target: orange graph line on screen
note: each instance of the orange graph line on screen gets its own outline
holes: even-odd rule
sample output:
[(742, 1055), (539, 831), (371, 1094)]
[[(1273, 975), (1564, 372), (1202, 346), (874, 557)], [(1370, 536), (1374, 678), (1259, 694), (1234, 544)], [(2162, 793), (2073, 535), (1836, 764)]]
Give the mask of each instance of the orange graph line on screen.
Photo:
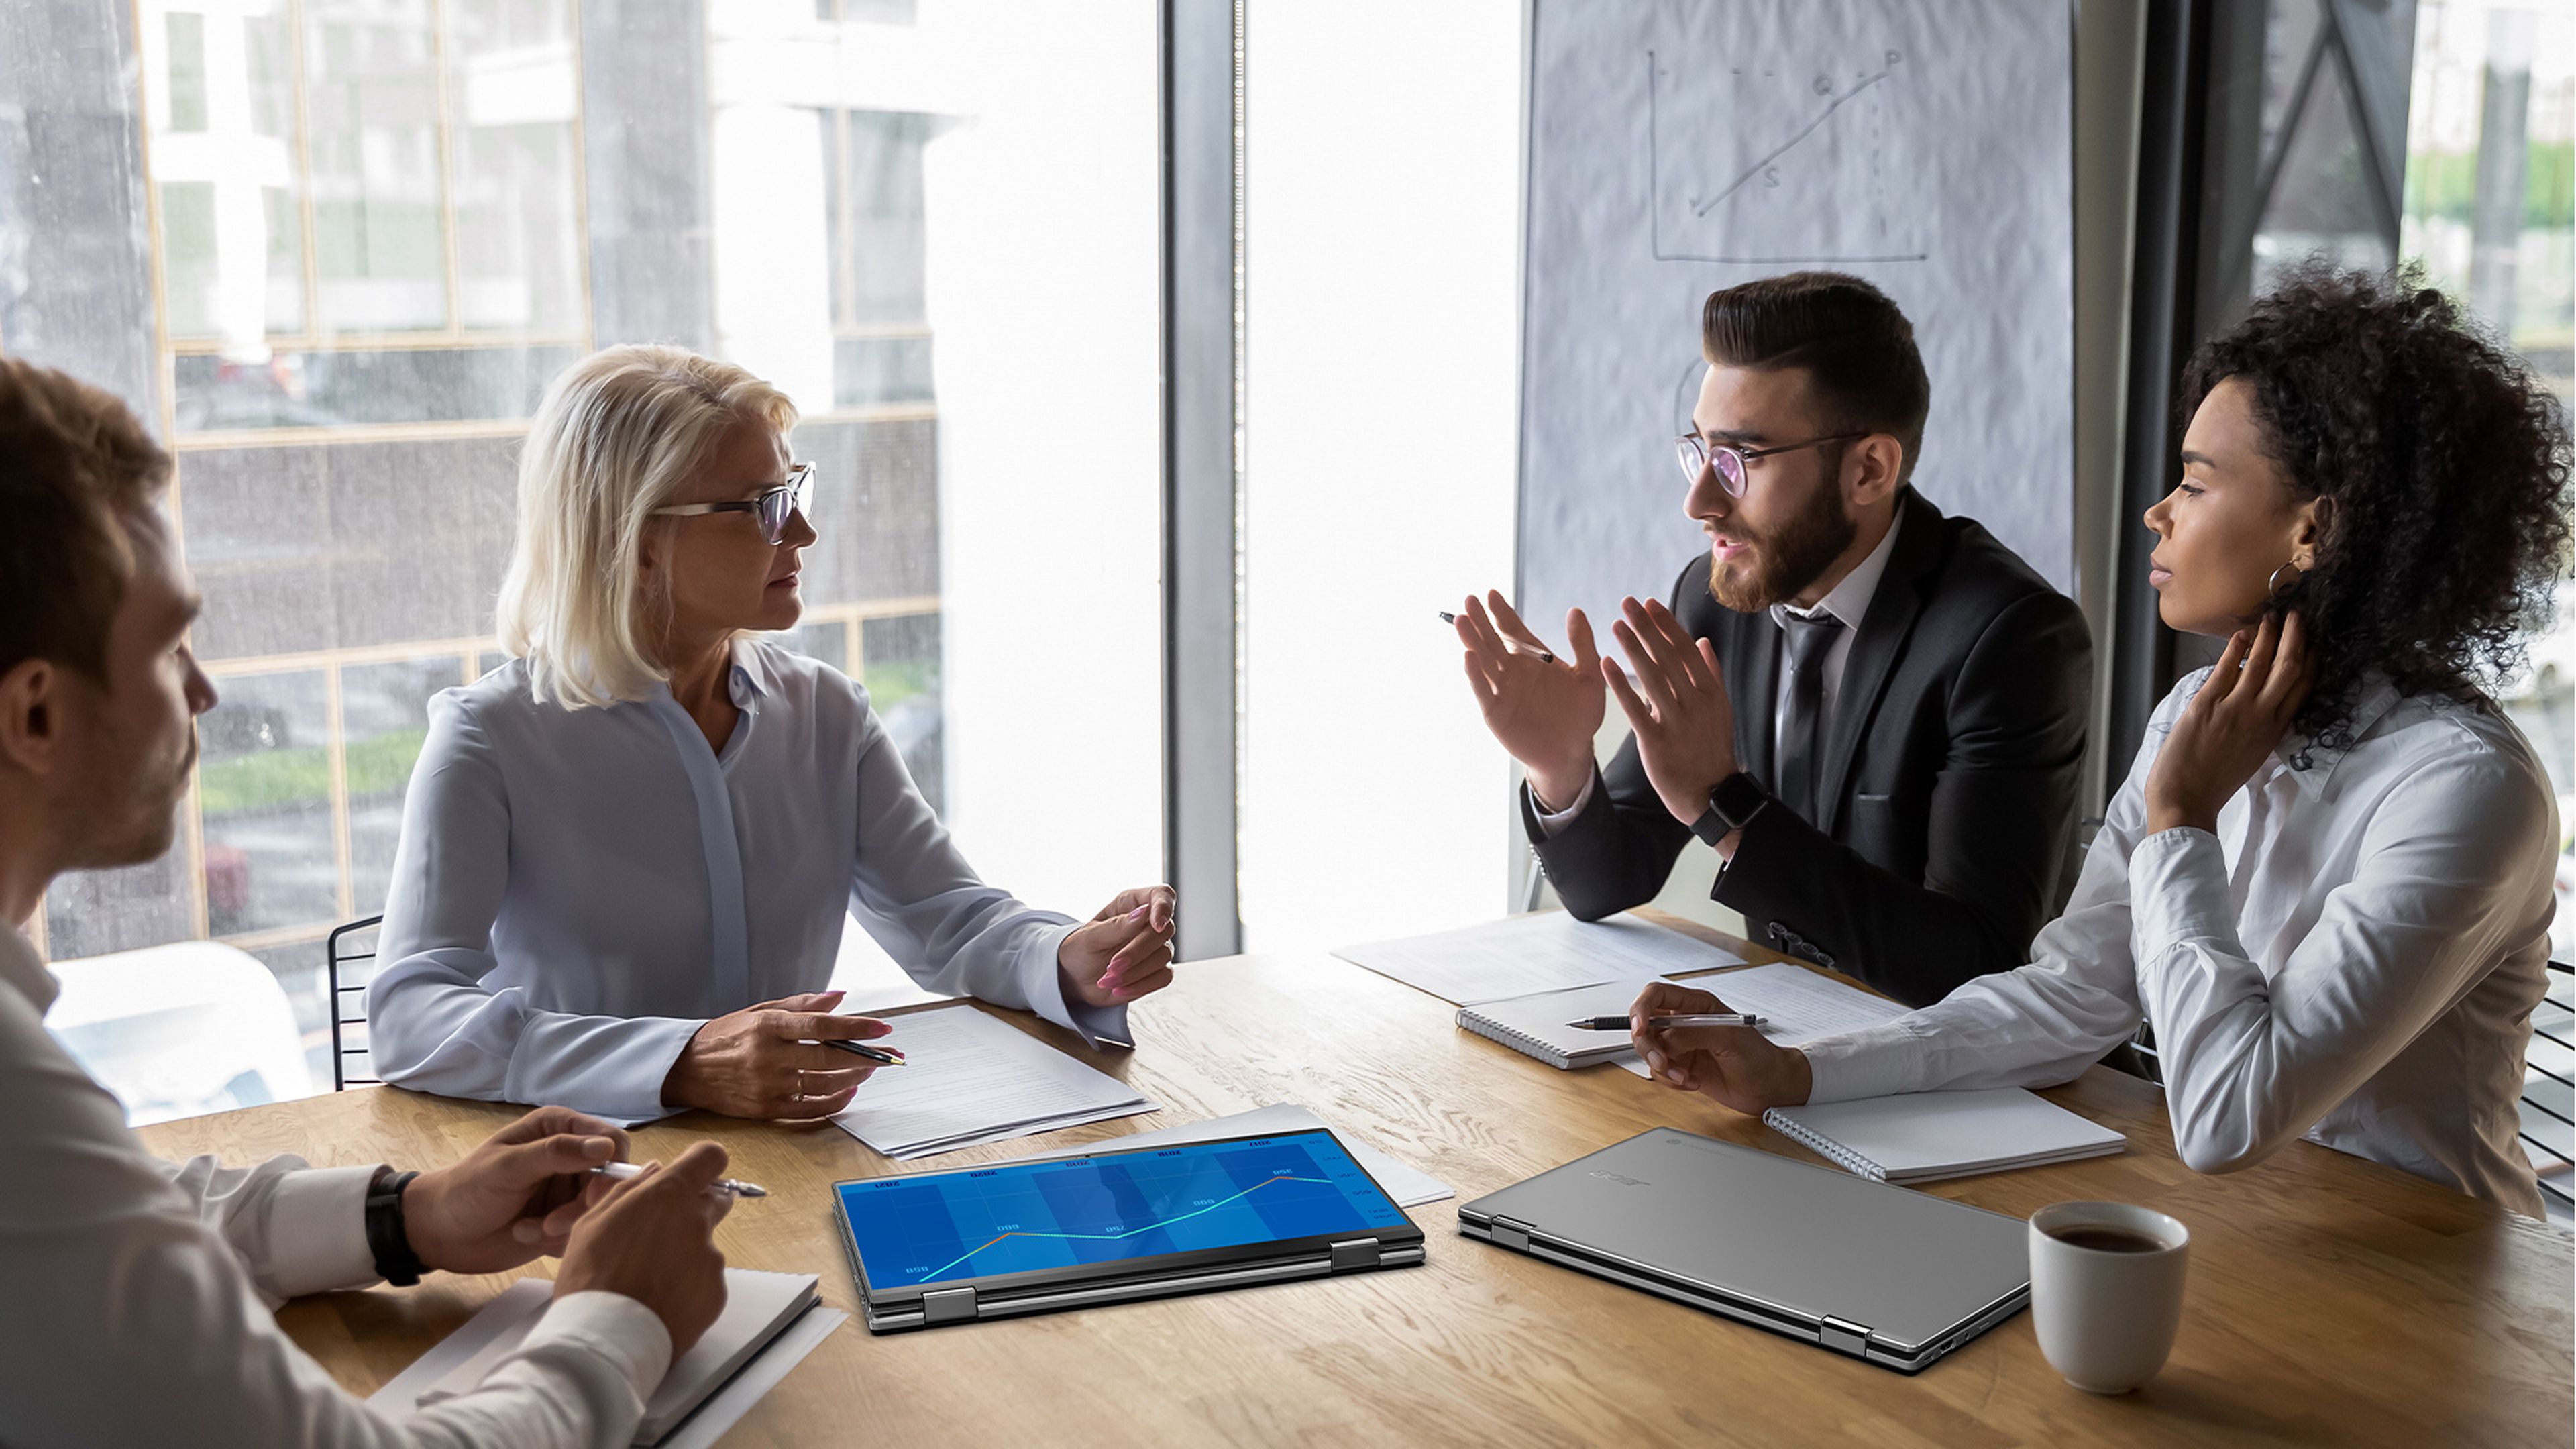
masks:
[(1006, 1239), (1020, 1237), (1099, 1241), (1117, 1241), (1162, 1228), (1217, 1210), (1274, 1183), (1289, 1181), (1329, 1184), (1329, 1179), (1278, 1174), (1226, 1198), (1183, 1214), (1116, 1233), (1083, 1234), (1014, 1230), (1004, 1232), (923, 1275), (918, 1281), (928, 1282)]

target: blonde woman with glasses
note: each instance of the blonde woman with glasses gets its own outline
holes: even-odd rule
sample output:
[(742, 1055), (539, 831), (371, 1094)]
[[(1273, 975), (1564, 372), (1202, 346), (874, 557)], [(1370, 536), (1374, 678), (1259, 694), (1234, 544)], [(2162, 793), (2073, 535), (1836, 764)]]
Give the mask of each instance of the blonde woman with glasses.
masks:
[(559, 1102), (628, 1122), (693, 1108), (750, 1118), (819, 1118), (847, 1107), (873, 1068), (860, 1057), (816, 1043), (882, 1037), (886, 1023), (833, 1012), (840, 994), (825, 990), (849, 913), (923, 986), (1034, 1011), (1094, 1042), (1127, 1042), (1126, 1004), (1169, 984), (1175, 896), (1161, 884), (1122, 892), (1087, 923), (1031, 908), (978, 878), (914, 784), (861, 685), (757, 636), (796, 624), (812, 470), (788, 453), (794, 405), (743, 369), (668, 346), (604, 349), (557, 377), (538, 408), (521, 462), (518, 540), (498, 606), (508, 664), (473, 685), (439, 694), (409, 792), (369, 1004), (373, 1061), (383, 1079), (417, 1090), (477, 1099)]

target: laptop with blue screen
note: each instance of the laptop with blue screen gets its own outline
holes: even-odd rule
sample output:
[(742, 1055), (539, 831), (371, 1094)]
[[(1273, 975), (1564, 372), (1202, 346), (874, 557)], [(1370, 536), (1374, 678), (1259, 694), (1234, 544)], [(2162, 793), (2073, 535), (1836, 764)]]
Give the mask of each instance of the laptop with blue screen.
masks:
[(1314, 1130), (836, 1183), (836, 1211), (870, 1330), (880, 1333), (1423, 1263), (1423, 1233), (1328, 1131)]

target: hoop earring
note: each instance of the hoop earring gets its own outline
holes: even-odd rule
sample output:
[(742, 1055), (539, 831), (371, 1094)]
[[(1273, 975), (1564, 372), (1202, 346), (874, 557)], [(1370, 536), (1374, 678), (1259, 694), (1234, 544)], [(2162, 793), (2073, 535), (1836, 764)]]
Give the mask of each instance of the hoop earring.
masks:
[[(2305, 581), (2308, 571), (2293, 560), (2275, 569), (2270, 576), (2268, 584), (2270, 598), (2277, 600), (2296, 590)], [(2286, 585), (2282, 581), (2282, 575), (2285, 570), (2295, 575)]]

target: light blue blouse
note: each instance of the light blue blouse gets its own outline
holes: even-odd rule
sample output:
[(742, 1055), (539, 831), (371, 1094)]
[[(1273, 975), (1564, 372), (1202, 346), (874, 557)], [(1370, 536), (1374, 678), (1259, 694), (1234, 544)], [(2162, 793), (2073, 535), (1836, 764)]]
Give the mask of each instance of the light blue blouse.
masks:
[(765, 1000), (826, 988), (849, 913), (924, 987), (1032, 1010), (1093, 1040), (1127, 1041), (1125, 1010), (1066, 1001), (1056, 951), (1075, 921), (1031, 908), (978, 878), (915, 786), (863, 688), (835, 670), (761, 641), (738, 641), (728, 685), (741, 717), (720, 755), (663, 685), (644, 700), (576, 711), (534, 700), (523, 661), (432, 700), (428, 736), (410, 783), (369, 1004), (372, 1064), (385, 1081), (454, 1097), (566, 1105), (628, 1122), (667, 1114), (659, 1090), (679, 1052), (707, 1019)]

